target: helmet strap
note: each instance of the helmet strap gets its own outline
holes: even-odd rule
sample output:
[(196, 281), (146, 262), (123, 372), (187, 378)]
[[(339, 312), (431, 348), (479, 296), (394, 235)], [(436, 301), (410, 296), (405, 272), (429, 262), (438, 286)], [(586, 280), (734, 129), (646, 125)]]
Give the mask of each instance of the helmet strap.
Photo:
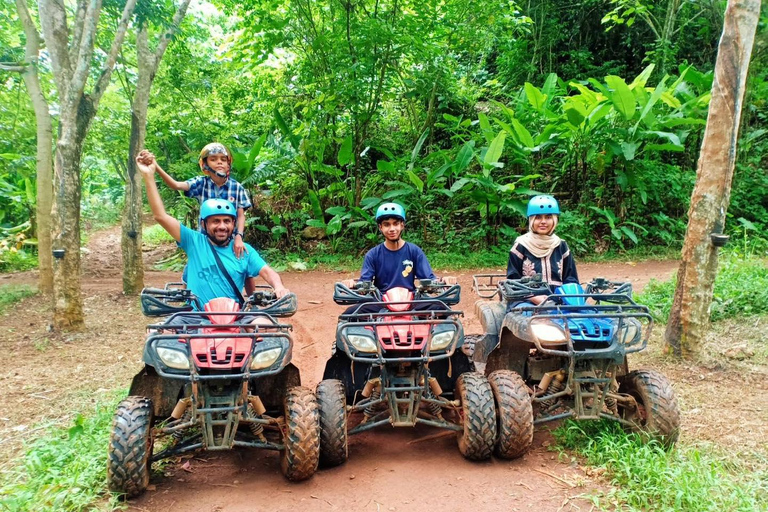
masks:
[(207, 163), (207, 161), (204, 161), (203, 166), (204, 171), (209, 172), (216, 175), (217, 176), (223, 178), (228, 178), (230, 174), (230, 170), (228, 169), (226, 173), (221, 172), (213, 170)]

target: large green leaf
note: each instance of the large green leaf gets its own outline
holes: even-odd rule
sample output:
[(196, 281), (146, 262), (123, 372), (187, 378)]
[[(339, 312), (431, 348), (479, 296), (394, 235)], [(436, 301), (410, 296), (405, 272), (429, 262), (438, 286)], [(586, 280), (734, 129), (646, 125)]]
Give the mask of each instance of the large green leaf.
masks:
[(329, 236), (337, 233), (341, 230), (342, 224), (342, 219), (338, 216), (334, 216), (328, 223), (326, 228), (326, 232)]
[(474, 155), (475, 140), (470, 140), (464, 144), (462, 148), (460, 149), (454, 162), (454, 173), (458, 174), (464, 171), (467, 167), (471, 161)]
[(481, 130), (486, 139), (489, 143), (493, 140), (493, 130), (487, 117), (484, 113), (480, 112), (478, 115), (479, 125), (480, 123)]
[(348, 212), (347, 208), (342, 206), (335, 206), (327, 209), (326, 208), (326, 213), (336, 216), (342, 216), (347, 214)]
[(419, 192), (419, 193), (423, 193), (424, 185), (423, 181), (419, 177), (416, 173), (409, 169), (406, 172), (410, 180)]
[(628, 120), (632, 119), (635, 113), (636, 101), (632, 92), (623, 79), (617, 76), (611, 75), (605, 78), (607, 84), (612, 89), (611, 100), (618, 111)]
[(625, 142), (627, 141), (621, 143), (622, 152), (624, 157), (628, 162), (634, 160), (636, 151), (639, 147), (641, 143), (631, 142)]
[(262, 149), (267, 137), (267, 133), (264, 133), (256, 140), (249, 153), (247, 164), (248, 162), (247, 170), (252, 170), (256, 157), (258, 156)]
[(352, 162), (353, 143), (351, 134), (343, 140), (341, 145), (337, 156), (337, 160), (340, 166), (344, 166)]
[(497, 163), (502, 154), (506, 135), (506, 131), (500, 131), (493, 140), (486, 151), (483, 162), (486, 165), (492, 166)]
[(295, 151), (299, 151), (299, 140), (290, 128), (280, 113), (278, 108), (276, 106), (274, 110), (274, 115), (275, 121), (282, 134), (287, 137), (291, 145)]
[(408, 170), (412, 170), (414, 166), (416, 160), (426, 139), (429, 134), (429, 129), (425, 129), (418, 140), (412, 151), (410, 161), (408, 166)]
[(317, 193), (313, 190), (308, 190), (308, 195), (314, 216), (315, 218), (320, 219), (324, 219), (323, 211), (321, 207), (319, 199)]
[(377, 160), (377, 170), (391, 172), (395, 170), (395, 164), (392, 162), (384, 160)]
[(568, 122), (575, 127), (579, 127), (584, 120), (585, 116), (575, 108), (566, 108), (565, 111)]
[(524, 86), (525, 92), (529, 102), (534, 109), (540, 111), (543, 109), (546, 102), (547, 97), (537, 88), (529, 82), (525, 82)]
[(653, 71), (655, 64), (650, 64), (637, 76), (629, 86), (630, 89), (640, 88), (644, 88)]
[(529, 131), (516, 119), (512, 117), (511, 121), (517, 140), (521, 145), (527, 148), (533, 148), (535, 145), (534, 141)]

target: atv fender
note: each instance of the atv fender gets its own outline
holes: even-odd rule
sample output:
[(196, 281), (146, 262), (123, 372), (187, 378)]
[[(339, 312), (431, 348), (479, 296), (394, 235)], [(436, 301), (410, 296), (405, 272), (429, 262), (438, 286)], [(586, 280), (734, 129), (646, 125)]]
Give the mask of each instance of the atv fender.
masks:
[(511, 370), (526, 378), (526, 363), (533, 344), (520, 338), (521, 330), (521, 316), (513, 313), (507, 313), (501, 325), (498, 346), (489, 355), (487, 359), (486, 374), (490, 373), (497, 370)]
[(145, 365), (144, 369), (139, 372), (133, 379), (129, 392), (130, 396), (143, 396), (151, 399), (153, 406), (154, 417), (163, 419), (170, 416), (181, 395), (184, 384), (182, 380), (168, 379), (161, 378), (152, 366)]
[(501, 302), (497, 301), (478, 300), (475, 304), (475, 314), (480, 320), (482, 328), (483, 337), (476, 342), (472, 359), (475, 362), (486, 363), (490, 355), (499, 344), (502, 324), (505, 316), (505, 304)]
[(273, 375), (258, 377), (252, 381), (251, 392), (256, 395), (258, 395), (268, 410), (278, 409), (282, 409), (285, 396), (288, 389), (301, 385), (300, 373), (297, 367), (290, 363), (283, 368), (280, 373)]

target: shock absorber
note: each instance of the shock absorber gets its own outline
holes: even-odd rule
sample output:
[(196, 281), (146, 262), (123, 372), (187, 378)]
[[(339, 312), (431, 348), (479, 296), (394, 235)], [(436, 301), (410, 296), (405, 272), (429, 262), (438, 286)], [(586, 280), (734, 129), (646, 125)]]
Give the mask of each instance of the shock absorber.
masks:
[[(266, 439), (263, 434), (264, 428), (263, 424), (254, 422), (250, 422), (248, 425), (252, 435), (257, 438), (265, 443)], [(250, 419), (255, 419), (259, 416), (254, 409), (253, 405), (249, 403), (247, 411), (247, 417)]]
[(380, 399), (381, 395), (379, 388), (375, 387), (371, 392), (370, 397), (370, 401), (369, 405), (365, 407), (364, 414), (364, 421), (367, 421), (375, 415), (377, 406), (376, 402)]
[[(565, 372), (561, 369), (552, 377), (550, 382), (546, 389), (542, 395), (542, 399), (560, 392), (565, 388)], [(549, 400), (542, 400), (541, 405), (545, 410), (550, 408), (557, 403), (557, 399), (551, 399)]]
[(610, 384), (608, 393), (605, 400), (605, 408), (613, 414), (618, 416), (617, 401), (611, 394), (615, 394), (618, 390), (618, 386), (615, 377)]

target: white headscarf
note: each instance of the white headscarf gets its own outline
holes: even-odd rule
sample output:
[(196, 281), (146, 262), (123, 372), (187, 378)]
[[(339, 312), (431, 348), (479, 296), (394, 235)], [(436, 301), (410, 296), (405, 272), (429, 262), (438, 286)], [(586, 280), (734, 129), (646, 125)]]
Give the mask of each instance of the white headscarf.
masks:
[(553, 216), (554, 221), (553, 226), (549, 233), (545, 235), (541, 235), (534, 233), (533, 228), (534, 216), (529, 217), (529, 231), (525, 234), (517, 238), (516, 243), (520, 243), (537, 258), (542, 258), (547, 257), (561, 244), (562, 240), (556, 235), (554, 235), (554, 231), (558, 223), (559, 216)]

